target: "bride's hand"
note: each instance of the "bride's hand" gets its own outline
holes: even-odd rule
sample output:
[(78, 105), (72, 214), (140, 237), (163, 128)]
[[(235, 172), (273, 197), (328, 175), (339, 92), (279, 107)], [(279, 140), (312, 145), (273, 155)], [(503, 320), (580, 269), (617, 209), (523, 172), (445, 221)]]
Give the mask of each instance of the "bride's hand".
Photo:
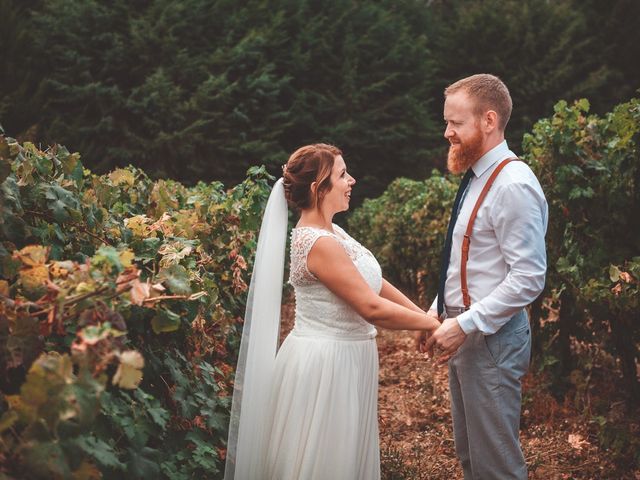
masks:
[(428, 323), (425, 330), (416, 331), (415, 336), (415, 340), (416, 350), (421, 353), (426, 353), (429, 357), (433, 356), (433, 348), (427, 348), (427, 342), (429, 338), (437, 329), (440, 325), (440, 321), (439, 321), (437, 316), (433, 310), (429, 310), (429, 312), (426, 312)]
[(426, 348), (425, 350), (427, 340), (430, 334), (428, 331), (420, 330), (415, 332), (414, 337), (415, 335), (415, 342), (416, 350), (421, 353), (426, 353)]

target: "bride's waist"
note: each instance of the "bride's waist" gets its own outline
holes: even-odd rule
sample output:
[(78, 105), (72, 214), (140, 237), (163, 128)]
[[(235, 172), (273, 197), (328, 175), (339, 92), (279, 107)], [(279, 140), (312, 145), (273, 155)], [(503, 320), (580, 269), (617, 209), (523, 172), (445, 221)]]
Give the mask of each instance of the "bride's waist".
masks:
[(360, 328), (352, 330), (336, 328), (315, 328), (305, 325), (298, 325), (297, 321), (296, 324), (290, 333), (292, 336), (302, 338), (314, 338), (344, 341), (361, 341), (374, 339), (377, 335), (377, 331), (373, 326), (369, 326), (369, 328)]

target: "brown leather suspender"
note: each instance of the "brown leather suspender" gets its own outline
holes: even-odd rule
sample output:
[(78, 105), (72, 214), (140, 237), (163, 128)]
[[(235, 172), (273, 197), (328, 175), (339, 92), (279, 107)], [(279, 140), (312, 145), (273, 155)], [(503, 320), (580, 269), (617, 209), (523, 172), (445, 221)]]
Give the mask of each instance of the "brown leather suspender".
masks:
[(480, 195), (477, 200), (470, 216), (466, 231), (463, 239), (462, 246), (461, 265), (460, 269), (461, 287), (465, 310), (470, 309), (471, 301), (468, 289), (466, 266), (469, 256), (470, 242), (474, 223), (479, 209), (500, 171), (510, 162), (519, 159), (515, 158), (510, 158), (504, 160), (496, 167), (487, 181)]

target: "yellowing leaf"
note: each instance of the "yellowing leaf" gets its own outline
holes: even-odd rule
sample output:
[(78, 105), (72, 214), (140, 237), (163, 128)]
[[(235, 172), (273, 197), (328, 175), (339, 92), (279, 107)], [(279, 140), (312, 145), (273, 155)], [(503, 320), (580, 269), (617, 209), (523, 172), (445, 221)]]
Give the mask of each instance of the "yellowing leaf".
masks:
[(154, 185), (150, 197), (150, 204), (155, 205), (155, 212), (159, 214), (167, 211), (174, 210), (178, 207), (179, 204), (177, 199), (171, 190), (176, 187), (163, 180), (158, 180)]
[(192, 252), (193, 248), (189, 245), (183, 246), (183, 244), (179, 242), (174, 242), (170, 244), (163, 244), (157, 252), (164, 257), (160, 261), (160, 267), (168, 267), (178, 263)]
[(7, 297), (9, 296), (9, 285), (7, 281), (5, 280), (0, 280), (0, 295)]
[(114, 384), (126, 389), (133, 389), (137, 388), (141, 381), (143, 376), (141, 369), (144, 367), (144, 359), (140, 353), (134, 350), (129, 350), (119, 354), (120, 364), (112, 380)]
[[(137, 215), (132, 217), (131, 217), (124, 220), (125, 226), (132, 232), (135, 237), (146, 238), (149, 234), (149, 227), (150, 219), (144, 215)], [(155, 232), (150, 235), (152, 236), (156, 236)]]
[(119, 253), (120, 260), (123, 267), (126, 268), (130, 267), (135, 256), (135, 255), (131, 250), (127, 249), (120, 252)]
[(149, 284), (150, 283), (142, 282), (137, 278), (131, 282), (132, 287), (130, 291), (130, 295), (132, 303), (136, 305), (143, 305), (144, 301), (145, 300), (150, 297), (150, 293), (151, 288)]
[(78, 283), (75, 289), (75, 293), (78, 294), (83, 294), (87, 293), (92, 292), (95, 290), (95, 285), (85, 282), (81, 282), (79, 283)]
[(124, 169), (117, 169), (109, 174), (109, 179), (116, 185), (126, 184), (132, 187), (135, 182), (135, 178), (134, 175), (131, 171)]
[(50, 266), (49, 271), (53, 278), (66, 278), (70, 272), (74, 269), (74, 265), (72, 261), (54, 261)]
[(77, 165), (80, 159), (80, 154), (76, 152), (65, 157), (63, 163), (63, 167), (65, 174), (69, 175), (73, 172)]
[(33, 266), (45, 264), (49, 253), (49, 248), (39, 245), (31, 245), (23, 248), (19, 251), (16, 254), (20, 261), (24, 264), (28, 266)]
[(616, 282), (619, 280), (620, 276), (620, 271), (617, 266), (613, 265), (611, 265), (609, 269), (609, 273), (610, 279), (612, 282)]
[(23, 287), (27, 291), (31, 291), (36, 290), (44, 286), (49, 278), (49, 271), (46, 265), (42, 264), (33, 267), (20, 270), (19, 275)]

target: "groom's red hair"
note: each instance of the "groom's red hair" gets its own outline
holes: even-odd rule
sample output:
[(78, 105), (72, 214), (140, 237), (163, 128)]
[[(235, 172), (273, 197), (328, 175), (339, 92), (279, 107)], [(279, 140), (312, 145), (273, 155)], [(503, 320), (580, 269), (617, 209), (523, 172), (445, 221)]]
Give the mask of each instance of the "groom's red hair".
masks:
[(474, 112), (477, 116), (481, 115), (488, 110), (495, 110), (498, 116), (498, 126), (500, 130), (504, 132), (511, 115), (512, 109), (512, 100), (508, 89), (504, 83), (496, 76), (489, 74), (476, 74), (457, 81), (446, 88), (444, 92), (445, 98), (449, 95), (462, 90), (474, 101)]
[[(324, 195), (331, 187), (331, 174), (336, 156), (342, 155), (341, 150), (330, 144), (317, 143), (301, 147), (292, 154), (283, 169), (283, 175), (286, 199), (290, 207), (301, 210), (317, 207), (320, 203)], [(316, 182), (317, 187), (314, 192), (310, 191), (312, 182)]]

